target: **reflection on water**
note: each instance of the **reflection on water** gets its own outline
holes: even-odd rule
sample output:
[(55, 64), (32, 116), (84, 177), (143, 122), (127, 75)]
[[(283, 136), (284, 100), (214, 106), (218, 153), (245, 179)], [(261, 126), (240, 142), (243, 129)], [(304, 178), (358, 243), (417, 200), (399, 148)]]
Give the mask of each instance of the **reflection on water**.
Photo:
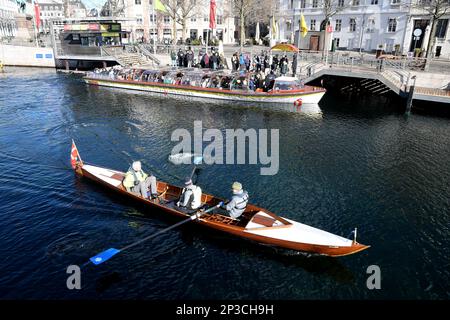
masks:
[[(88, 86), (78, 78), (46, 71), (21, 70), (0, 75), (0, 198), (8, 200), (0, 202), (0, 240), (4, 259), (0, 260), (0, 298), (69, 298), (234, 299), (330, 299), (448, 298), (450, 278), (448, 265), (450, 198), (450, 127), (447, 119), (414, 115), (406, 119), (379, 101), (340, 101), (326, 94), (318, 106), (274, 106), (268, 107), (212, 104), (154, 97), (142, 93)], [(291, 219), (344, 236), (357, 226), (360, 242), (372, 245), (370, 249), (355, 255), (336, 259), (290, 254), (192, 226), (186, 226), (166, 233), (109, 261), (101, 269), (88, 267), (83, 272), (83, 290), (76, 293), (65, 290), (66, 275), (65, 268), (71, 264), (84, 264), (91, 255), (111, 247), (120, 247), (163, 229), (175, 221), (162, 213), (136, 205), (74, 175), (69, 164), (70, 139), (75, 139), (84, 161), (125, 171), (133, 160), (142, 159), (145, 170), (155, 174), (158, 179), (179, 185), (192, 170), (191, 166), (173, 164), (167, 159), (174, 145), (170, 134), (179, 127), (191, 130), (196, 120), (201, 120), (204, 128), (279, 129), (279, 173), (274, 176), (260, 176), (260, 165), (202, 165), (198, 181), (204, 191), (225, 198), (230, 196), (229, 185), (238, 179), (249, 192), (251, 202)], [(382, 269), (382, 290), (375, 292), (366, 289), (366, 267), (374, 263)]]

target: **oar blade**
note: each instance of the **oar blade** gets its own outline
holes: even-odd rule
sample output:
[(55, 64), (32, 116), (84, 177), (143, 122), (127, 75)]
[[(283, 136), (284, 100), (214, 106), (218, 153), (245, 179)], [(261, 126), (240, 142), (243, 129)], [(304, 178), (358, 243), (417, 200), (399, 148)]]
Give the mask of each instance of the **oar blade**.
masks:
[(119, 250), (114, 248), (110, 248), (100, 253), (95, 256), (91, 257), (90, 260), (93, 264), (98, 265), (108, 260), (121, 251)]

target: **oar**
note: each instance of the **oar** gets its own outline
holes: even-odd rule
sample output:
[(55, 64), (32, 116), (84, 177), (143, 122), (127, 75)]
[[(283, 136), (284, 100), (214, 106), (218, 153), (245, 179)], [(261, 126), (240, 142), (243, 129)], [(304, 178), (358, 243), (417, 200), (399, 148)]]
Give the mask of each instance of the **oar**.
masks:
[(135, 242), (126, 246), (121, 249), (110, 248), (94, 256), (89, 259), (94, 265), (98, 265), (108, 260), (117, 254), (125, 250), (135, 246), (155, 237), (165, 232), (175, 228), (190, 221), (196, 220), (202, 215), (211, 211), (219, 207), (224, 203), (221, 202), (215, 206), (203, 211), (198, 210), (188, 218), (181, 221), (175, 224), (156, 233)]
[(202, 156), (195, 156), (193, 160), (194, 166), (194, 167), (190, 176), (191, 181), (192, 179), (192, 178), (197, 168), (197, 164), (198, 165), (202, 162), (203, 158)]

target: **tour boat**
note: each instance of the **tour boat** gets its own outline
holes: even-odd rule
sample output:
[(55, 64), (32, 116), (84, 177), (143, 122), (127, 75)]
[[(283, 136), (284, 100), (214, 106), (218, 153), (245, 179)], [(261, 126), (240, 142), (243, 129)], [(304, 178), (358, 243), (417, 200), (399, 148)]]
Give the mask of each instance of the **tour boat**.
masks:
[(266, 92), (261, 89), (255, 89), (250, 83), (250, 79), (256, 75), (251, 72), (212, 71), (208, 69), (186, 68), (182, 69), (172, 68), (157, 70), (135, 69), (128, 69), (112, 67), (87, 73), (84, 79), (87, 84), (110, 87), (143, 91), (161, 96), (172, 96), (195, 100), (200, 99), (221, 103), (225, 102), (264, 103), (275, 104), (279, 103), (299, 106), (303, 104), (317, 104), (326, 92), (325, 88), (305, 85), (297, 78), (284, 76), (273, 78)]
[[(234, 219), (228, 216), (220, 209), (202, 214), (191, 222), (216, 230), (261, 244), (306, 253), (336, 257), (349, 255), (366, 249), (370, 247), (356, 242), (356, 229), (352, 240), (279, 216), (265, 209), (248, 203), (245, 211), (239, 219)], [(181, 187), (158, 181), (157, 185), (159, 197), (155, 199), (149, 199), (128, 191), (123, 187), (122, 183), (125, 173), (123, 172), (99, 166), (83, 163), (74, 143), (72, 149), (72, 165), (77, 175), (84, 177), (97, 183), (151, 209), (159, 210), (164, 213), (186, 219), (213, 207), (219, 204), (223, 200), (217, 197), (203, 193), (201, 198), (202, 206), (199, 211), (182, 209), (176, 205), (182, 191)]]

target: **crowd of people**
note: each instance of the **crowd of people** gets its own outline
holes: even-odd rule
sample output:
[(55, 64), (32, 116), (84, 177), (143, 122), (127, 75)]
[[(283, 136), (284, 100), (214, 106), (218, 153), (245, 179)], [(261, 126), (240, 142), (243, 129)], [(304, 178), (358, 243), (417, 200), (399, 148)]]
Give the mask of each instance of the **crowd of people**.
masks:
[(190, 46), (185, 50), (180, 47), (176, 53), (173, 49), (170, 54), (171, 62), (171, 67), (187, 67), (208, 68), (214, 70), (225, 69), (225, 59), (213, 46), (209, 55), (206, 50), (200, 49), (199, 50), (197, 57)]
[(293, 55), (292, 63), (289, 65), (289, 60), (286, 54), (281, 55), (281, 58), (278, 54), (272, 55), (267, 52), (267, 51), (263, 51), (259, 54), (255, 54), (252, 58), (249, 53), (240, 53), (235, 52), (231, 58), (232, 70), (234, 71), (245, 70), (248, 72), (252, 71), (257, 73), (261, 71), (266, 75), (272, 72), (277, 75), (285, 76), (289, 74), (289, 73), (295, 76), (297, 68), (297, 54)]

